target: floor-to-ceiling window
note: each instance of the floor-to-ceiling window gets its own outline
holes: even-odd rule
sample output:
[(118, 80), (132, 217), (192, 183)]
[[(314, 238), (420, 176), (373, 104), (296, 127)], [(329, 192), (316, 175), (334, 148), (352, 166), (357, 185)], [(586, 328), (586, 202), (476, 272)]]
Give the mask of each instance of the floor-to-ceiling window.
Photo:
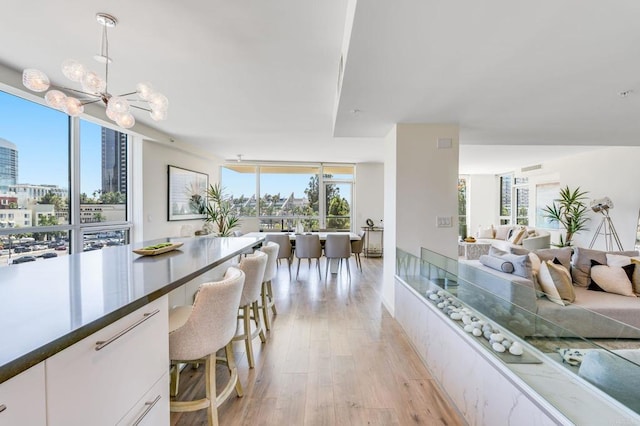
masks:
[(128, 163), (128, 135), (79, 118), (72, 118), (62, 112), (4, 92), (0, 92), (0, 265), (38, 260), (128, 242), (130, 227), (127, 199), (129, 170)]
[(293, 164), (274, 163), (264, 164), (230, 163), (223, 166), (221, 172), (221, 182), (226, 194), (233, 204), (240, 216), (258, 218), (260, 228), (264, 230), (279, 230), (294, 229), (297, 224), (301, 224), (305, 230), (329, 229), (342, 230), (351, 230), (353, 203), (353, 187), (355, 174), (354, 165)]
[(500, 206), (499, 207), (500, 214), (499, 215), (499, 221), (500, 225), (507, 225), (512, 224), (512, 187), (513, 175), (511, 174), (499, 175)]
[(459, 176), (458, 181), (458, 208), (459, 238), (464, 238), (471, 234), (468, 233), (467, 214), (467, 196), (468, 184), (467, 186), (468, 176)]

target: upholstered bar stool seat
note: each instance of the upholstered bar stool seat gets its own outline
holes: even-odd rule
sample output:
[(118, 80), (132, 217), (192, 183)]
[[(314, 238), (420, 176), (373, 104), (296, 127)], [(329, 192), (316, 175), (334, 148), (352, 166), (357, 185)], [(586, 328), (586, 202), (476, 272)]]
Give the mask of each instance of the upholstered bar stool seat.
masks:
[[(227, 271), (222, 281), (205, 283), (200, 286), (193, 306), (181, 306), (170, 310), (169, 317), (170, 328), (169, 337), (169, 354), (175, 374), (179, 376), (178, 363), (205, 363), (205, 398), (192, 401), (170, 401), (170, 411), (175, 412), (195, 411), (207, 408), (208, 425), (218, 425), (217, 408), (230, 396), (234, 389), (240, 398), (243, 394), (242, 387), (239, 379), (231, 345), (236, 330), (237, 314), (237, 307), (240, 302), (245, 278), (244, 272), (231, 266)], [(216, 382), (215, 378), (216, 364), (218, 360), (227, 364), (230, 374), (230, 379), (220, 394), (216, 395)], [(225, 347), (226, 358), (216, 358), (216, 352)]]
[[(263, 344), (266, 342), (266, 337), (259, 312), (259, 302), (261, 289), (268, 258), (266, 254), (260, 251), (257, 251), (252, 254), (244, 257), (238, 267), (245, 273), (245, 281), (241, 299), (238, 307), (240, 311), (238, 319), (242, 320), (242, 327), (238, 326), (236, 334), (233, 338), (234, 341), (244, 341), (249, 365), (253, 369), (255, 365), (252, 340), (259, 336)], [(252, 319), (255, 326), (252, 332), (251, 321)]]
[(358, 240), (351, 241), (351, 251), (355, 258), (357, 267), (358, 267), (362, 273), (362, 267), (360, 255), (362, 254), (363, 250), (365, 231), (361, 230), (357, 235), (361, 238)]
[(274, 316), (277, 315), (277, 311), (273, 294), (272, 281), (275, 278), (277, 270), (277, 260), (279, 249), (279, 244), (272, 242), (268, 242), (259, 249), (267, 255), (267, 263), (263, 280), (261, 293), (262, 299), (262, 303), (261, 307), (263, 313), (264, 323), (266, 330), (271, 330), (271, 320), (269, 314), (269, 310), (271, 309)]

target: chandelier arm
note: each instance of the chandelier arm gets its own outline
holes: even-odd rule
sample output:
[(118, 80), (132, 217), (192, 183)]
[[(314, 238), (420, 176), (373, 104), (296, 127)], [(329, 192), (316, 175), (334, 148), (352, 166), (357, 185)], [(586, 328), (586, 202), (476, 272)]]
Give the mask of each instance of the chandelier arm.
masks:
[[(135, 94), (138, 92), (136, 91), (132, 91), (134, 92), (125, 93), (117, 96), (122, 97), (123, 97)], [(136, 101), (139, 99), (134, 99), (132, 100)], [(129, 100), (128, 98), (127, 100)]]
[(77, 93), (98, 98), (98, 101), (101, 97), (101, 95), (87, 92), (62, 86), (51, 85), (51, 87), (54, 87), (60, 89)]
[(131, 105), (130, 103), (130, 107), (142, 110), (149, 112), (150, 112), (153, 110), (146, 108), (135, 105)]
[(99, 99), (92, 100), (88, 100), (80, 103), (82, 104), (80, 105), (84, 105), (83, 106), (99, 102), (101, 101), (100, 97)]

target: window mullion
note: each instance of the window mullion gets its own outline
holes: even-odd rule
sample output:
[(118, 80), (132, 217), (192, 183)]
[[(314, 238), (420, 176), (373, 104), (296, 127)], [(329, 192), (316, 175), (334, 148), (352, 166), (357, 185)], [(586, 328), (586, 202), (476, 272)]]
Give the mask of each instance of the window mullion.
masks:
[(81, 252), (83, 245), (83, 238), (80, 229), (80, 161), (80, 119), (77, 117), (69, 117), (69, 121), (70, 127), (69, 131), (70, 143), (70, 190), (69, 208), (71, 228), (70, 245), (70, 252)]

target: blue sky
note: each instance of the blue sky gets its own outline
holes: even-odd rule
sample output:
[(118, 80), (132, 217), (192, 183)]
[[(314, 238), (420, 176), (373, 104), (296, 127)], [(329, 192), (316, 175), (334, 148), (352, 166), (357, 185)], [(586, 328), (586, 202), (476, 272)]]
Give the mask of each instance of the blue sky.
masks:
[[(68, 158), (69, 154), (68, 139), (68, 116), (62, 112), (40, 105), (0, 91), (0, 137), (16, 145), (18, 150), (18, 183), (43, 184), (53, 184), (64, 188), (68, 188)], [(81, 126), (82, 150), (81, 179), (81, 191), (91, 196), (94, 191), (101, 188), (101, 127), (92, 123), (83, 121)]]

